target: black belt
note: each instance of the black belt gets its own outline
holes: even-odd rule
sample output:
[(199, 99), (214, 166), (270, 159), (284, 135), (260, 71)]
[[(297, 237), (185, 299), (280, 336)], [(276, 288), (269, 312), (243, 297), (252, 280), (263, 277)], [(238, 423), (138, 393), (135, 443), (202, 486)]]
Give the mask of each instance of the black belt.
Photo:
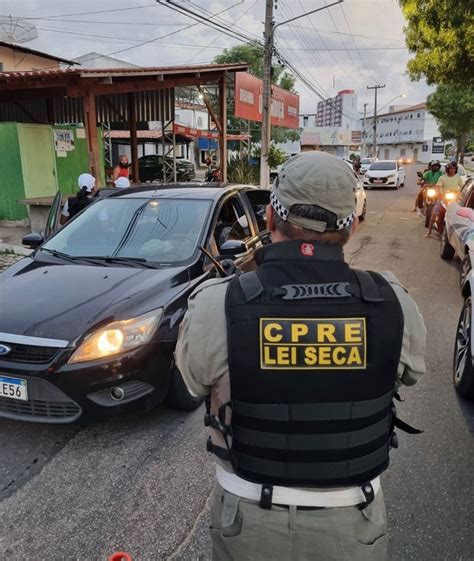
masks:
[[(296, 509), (300, 511), (307, 511), (324, 510), (328, 508), (329, 507), (323, 507), (303, 506), (298, 506), (297, 504)], [(284, 509), (289, 510), (291, 505), (277, 504), (273, 504), (273, 506), (284, 508)]]

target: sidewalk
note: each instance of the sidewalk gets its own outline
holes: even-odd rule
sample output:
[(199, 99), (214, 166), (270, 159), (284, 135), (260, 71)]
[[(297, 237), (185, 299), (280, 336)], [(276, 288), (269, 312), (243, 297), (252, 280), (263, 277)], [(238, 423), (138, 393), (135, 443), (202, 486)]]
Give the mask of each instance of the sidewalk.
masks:
[(23, 247), (21, 242), (24, 235), (28, 234), (30, 232), (29, 228), (21, 227), (4, 227), (0, 226), (0, 255), (7, 251), (9, 252), (13, 252), (20, 255), (29, 255), (32, 251)]

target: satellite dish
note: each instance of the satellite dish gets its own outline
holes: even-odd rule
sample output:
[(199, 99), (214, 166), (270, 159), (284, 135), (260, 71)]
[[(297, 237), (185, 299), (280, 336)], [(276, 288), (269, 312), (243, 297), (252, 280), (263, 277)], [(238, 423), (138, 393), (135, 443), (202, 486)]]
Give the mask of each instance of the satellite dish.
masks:
[(35, 26), (24, 19), (10, 16), (0, 16), (0, 40), (2, 41), (16, 43), (25, 43), (37, 38), (38, 34)]

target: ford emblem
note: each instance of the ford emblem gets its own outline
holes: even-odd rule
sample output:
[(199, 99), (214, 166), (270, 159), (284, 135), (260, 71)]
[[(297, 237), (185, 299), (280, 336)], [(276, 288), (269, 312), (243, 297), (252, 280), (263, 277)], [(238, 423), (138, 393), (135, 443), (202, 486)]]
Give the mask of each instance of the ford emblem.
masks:
[(10, 354), (11, 349), (9, 346), (2, 344), (0, 344), (0, 356), (3, 356), (8, 354), (9, 352)]

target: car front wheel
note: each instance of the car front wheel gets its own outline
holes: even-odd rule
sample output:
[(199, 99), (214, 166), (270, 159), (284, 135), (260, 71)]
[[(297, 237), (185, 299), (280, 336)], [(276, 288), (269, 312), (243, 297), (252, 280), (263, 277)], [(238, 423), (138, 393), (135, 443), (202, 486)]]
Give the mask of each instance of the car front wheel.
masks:
[(453, 381), (455, 388), (459, 395), (465, 398), (474, 399), (474, 370), (472, 362), (471, 345), (471, 299), (470, 297), (465, 300), (461, 313), (457, 330), (454, 354)]
[(440, 254), (441, 258), (445, 260), (450, 260), (454, 257), (455, 251), (451, 244), (449, 243), (447, 235), (447, 230), (445, 227), (442, 237), (441, 247)]
[(191, 411), (200, 406), (204, 399), (204, 397), (193, 394), (187, 387), (178, 368), (175, 364), (172, 368), (170, 382), (167, 396), (165, 402), (171, 407), (184, 411)]

